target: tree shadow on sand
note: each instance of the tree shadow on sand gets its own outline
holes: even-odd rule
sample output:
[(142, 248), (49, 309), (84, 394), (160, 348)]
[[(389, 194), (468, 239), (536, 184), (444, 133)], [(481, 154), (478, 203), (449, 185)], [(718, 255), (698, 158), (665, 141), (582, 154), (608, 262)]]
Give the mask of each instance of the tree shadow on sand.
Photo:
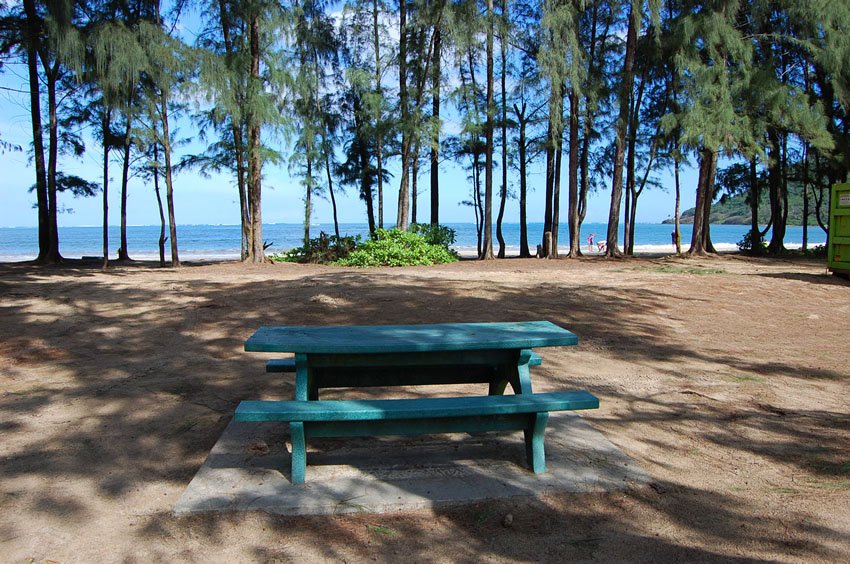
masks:
[[(799, 366), (777, 359), (768, 363), (682, 348), (668, 328), (641, 313), (670, 307), (671, 296), (649, 289), (580, 288), (556, 283), (513, 288), (492, 282), (484, 295), (469, 291), (461, 279), (426, 281), (401, 273), (331, 270), (276, 280), (274, 267), (263, 281), (217, 283), (162, 270), (154, 283), (132, 284), (138, 265), (105, 276), (84, 267), (53, 270), (3, 266), (0, 309), (4, 380), (9, 384), (0, 399), (4, 452), (0, 464), (0, 483), (32, 512), (82, 522), (101, 506), (49, 485), (70, 480), (85, 483), (96, 495), (118, 503), (134, 489), (160, 483), (179, 491), (188, 483), (231, 418), (238, 401), (250, 397), (292, 397), (293, 381), (263, 372), (266, 356), (243, 353), (243, 342), (260, 325), (412, 323), (425, 311), (438, 311), (440, 322), (550, 320), (572, 330), (593, 347), (635, 365), (656, 366), (698, 360), (720, 373), (743, 370), (786, 377), (799, 372)], [(738, 496), (659, 481), (654, 488), (636, 488), (624, 494), (562, 495), (535, 502), (491, 502), (460, 509), (437, 509), (434, 517), (453, 531), (450, 538), (433, 538), (415, 515), (291, 519), (278, 516), (213, 515), (187, 518), (172, 517), (166, 503), (133, 532), (141, 544), (164, 535), (189, 538), (201, 546), (227, 542), (229, 524), (252, 523), (269, 529), (254, 542), (255, 559), (298, 556), (262, 539), (297, 534), (310, 539), (325, 558), (367, 558), (372, 550), (362, 535), (407, 559), (426, 560), (435, 541), (459, 560), (497, 557), (514, 559), (617, 558), (619, 546), (642, 559), (733, 560), (751, 552), (811, 559), (836, 559), (828, 545), (841, 537), (841, 531), (799, 519), (779, 524), (770, 516), (754, 519), (763, 510)], [(842, 464), (850, 458), (848, 414), (816, 410), (785, 410), (745, 400), (732, 406), (686, 393), (681, 398), (629, 396), (622, 387), (577, 376), (551, 376), (543, 388), (586, 388), (595, 393), (622, 397), (629, 407), (613, 416), (593, 416), (590, 421), (603, 428), (699, 428), (700, 438), (725, 454), (747, 453), (830, 480), (842, 474)], [(657, 537), (633, 516), (636, 508), (665, 516), (683, 535)], [(800, 386), (846, 380), (846, 375), (827, 366), (807, 373)], [(26, 516), (0, 521), (2, 538), (12, 538), (28, 524)], [(546, 351), (546, 363), (557, 367), (570, 362), (571, 349)], [(46, 486), (19, 490), (10, 485), (24, 479)], [(500, 516), (509, 510), (515, 515), (512, 527), (503, 527)], [(775, 537), (774, 530), (784, 527), (798, 532), (788, 537)], [(368, 528), (378, 522), (392, 533)]]

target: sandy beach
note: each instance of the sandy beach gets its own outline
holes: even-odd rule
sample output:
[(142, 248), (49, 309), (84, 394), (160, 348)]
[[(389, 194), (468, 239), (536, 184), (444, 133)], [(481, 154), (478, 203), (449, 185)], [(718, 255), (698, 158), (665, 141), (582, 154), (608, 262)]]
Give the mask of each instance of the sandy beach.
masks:
[[(552, 561), (850, 561), (850, 283), (828, 274), (823, 261), (752, 259), (730, 254), (704, 260), (648, 256), (626, 259), (463, 261), (445, 266), (363, 270), (292, 264), (248, 265), (215, 262), (168, 270), (141, 263), (101, 272), (96, 265), (72, 264), (53, 268), (0, 263), (0, 553), (7, 562), (296, 561)], [(503, 500), (427, 511), (290, 518), (258, 512), (175, 517), (172, 508), (228, 423), (239, 400), (249, 397), (291, 397), (292, 381), (264, 373), (265, 355), (242, 351), (243, 341), (261, 325), (514, 321), (548, 319), (578, 334), (579, 346), (549, 349), (534, 381), (536, 391), (588, 389), (601, 399), (601, 408), (581, 415), (653, 477), (651, 483), (615, 493), (548, 495), (534, 501)]]

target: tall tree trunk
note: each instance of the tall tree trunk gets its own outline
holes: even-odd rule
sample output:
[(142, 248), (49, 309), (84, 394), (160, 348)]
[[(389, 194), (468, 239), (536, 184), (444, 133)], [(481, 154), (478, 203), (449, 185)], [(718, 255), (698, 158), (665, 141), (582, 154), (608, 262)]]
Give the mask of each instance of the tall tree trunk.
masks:
[(500, 201), (496, 232), (499, 245), (498, 258), (504, 258), (506, 248), (502, 227), (505, 211), (507, 196), (507, 95), (506, 85), (507, 65), (507, 0), (502, 0), (500, 10), (502, 21), (500, 28), (501, 72), (500, 76), (501, 84), (501, 146), (502, 152), (501, 159), (502, 181), (500, 193)]
[(809, 143), (804, 141), (802, 156), (802, 179), (803, 191), (802, 246), (802, 250), (807, 250), (808, 246), (808, 232), (809, 210), (809, 161), (808, 157), (809, 151)]
[(47, 169), (48, 225), (49, 247), (46, 262), (53, 264), (59, 263), (63, 260), (59, 248), (58, 223), (58, 191), (56, 178), (57, 174), (58, 154), (58, 106), (56, 91), (60, 69), (58, 62), (54, 62), (52, 67), (47, 73), (48, 112), (49, 124), (49, 143)]
[(127, 121), (124, 134), (123, 145), (123, 153), (121, 195), (121, 217), (120, 240), (120, 246), (118, 250), (118, 261), (127, 261), (131, 260), (129, 256), (127, 240), (127, 206), (129, 174), (130, 159), (132, 135), (132, 121), (130, 108), (135, 94), (131, 93), (128, 100), (128, 110), (125, 117)]
[(441, 31), (438, 26), (434, 32), (434, 65), (432, 71), (432, 118), (434, 122), (433, 137), (431, 141), (430, 158), (430, 222), (433, 227), (439, 225), (439, 168), (440, 134), (441, 125), (440, 120), (440, 93), (441, 71), (441, 52), (442, 46)]
[(170, 135), (168, 112), (168, 92), (166, 88), (162, 88), (160, 96), (161, 116), (163, 139), (163, 150), (165, 163), (166, 200), (168, 215), (171, 258), (171, 267), (181, 267), (178, 253), (177, 234), (172, 173)]
[(475, 219), (477, 235), (477, 257), (481, 260), (483, 253), (483, 210), (481, 193), (480, 170), (480, 156), (476, 150), (473, 157), (473, 176), (474, 192), (473, 196), (474, 200)]
[[(558, 244), (559, 246), (559, 225), (560, 193), (563, 151), (563, 127), (560, 127), (557, 142), (557, 149), (555, 155), (555, 172), (552, 196), (553, 201), (552, 206), (551, 246), (551, 258), (559, 258)], [(563, 91), (560, 100), (560, 105), (563, 110)]]
[(486, 115), (485, 136), (486, 142), (485, 169), (484, 220), (483, 245), (481, 258), (485, 260), (494, 259), (492, 235), (493, 237), (492, 214), (493, 192), (493, 163), (494, 141), (494, 62), (493, 55), (494, 29), (493, 0), (487, 0), (487, 15), (486, 64), (487, 81), (486, 92)]
[(639, 113), (642, 102), (646, 78), (646, 67), (645, 65), (639, 81), (636, 95), (631, 99), (630, 103), (626, 167), (626, 201), (624, 219), (624, 252), (628, 255), (634, 255), (633, 243), (634, 239), (634, 212), (636, 208), (637, 191), (636, 166), (636, 155), (637, 133), (639, 122)]
[[(237, 121), (236, 116), (231, 115), (231, 124), (236, 162), (237, 186), (239, 199), (241, 232), (241, 248), (240, 252), (241, 260), (246, 260), (249, 255), (249, 242), (251, 238), (251, 228), (246, 189), (245, 151), (244, 146), (243, 132), (244, 120), (240, 117)], [(234, 54), (233, 44), (231, 34), (231, 25), (227, 10), (227, 0), (219, 0), (220, 22), (229, 66)], [(236, 92), (233, 97), (237, 103), (244, 102), (244, 97), (240, 92)]]
[[(580, 169), (579, 196), (578, 201), (579, 231), (586, 217), (587, 209), (587, 199), (589, 188), (589, 158), (590, 138), (595, 114), (591, 110), (591, 102), (590, 87), (583, 97), (585, 113), (582, 128), (582, 136), (580, 154)], [(599, 2), (593, 2), (591, 10), (591, 22), (588, 55), (588, 77), (594, 76), (597, 71), (596, 49), (599, 6)], [(607, 27), (603, 36), (607, 36)], [(579, 253), (581, 252), (579, 243)]]
[(568, 207), (569, 249), (569, 257), (575, 258), (581, 255), (580, 244), (580, 232), (578, 171), (579, 163), (579, 98), (575, 89), (571, 89), (569, 96), (570, 109), (569, 132), (568, 193), (569, 200)]
[(760, 190), (757, 171), (757, 161), (755, 157), (752, 157), (749, 162), (749, 200), (751, 215), (750, 235), (751, 247), (750, 253), (755, 254), (762, 254), (761, 237), (761, 232), (758, 219), (758, 215), (760, 200)]
[(36, 177), (35, 181), (38, 216), (39, 250), (37, 262), (41, 263), (46, 262), (49, 250), (49, 221), (46, 170), (44, 151), (43, 129), (41, 115), (40, 83), (38, 73), (38, 49), (40, 33), (40, 22), (36, 9), (34, 0), (24, 0), (23, 4), (27, 18), (25, 34), (29, 92), (30, 96), (30, 113), (33, 138), (34, 164)]
[[(384, 228), (383, 205), (383, 157), (382, 146), (383, 142), (382, 135), (382, 111), (381, 113), (382, 102), (380, 102), (376, 110), (375, 122), (376, 140), (377, 191), (378, 199), (378, 224), (379, 228)], [(380, 53), (379, 28), (379, 19), (378, 0), (373, 0), (373, 46), (375, 57), (375, 82), (376, 92), (379, 100), (382, 100), (381, 74)], [(407, 0), (400, 0), (403, 2)]]
[(629, 119), (629, 101), (633, 86), (634, 72), (634, 62), (641, 15), (632, 3), (630, 11), (623, 71), (619, 91), (619, 112), (615, 128), (615, 150), (613, 172), (611, 200), (607, 230), (607, 239), (606, 256), (611, 257), (619, 256), (618, 238), (620, 211), (623, 186), (623, 172), (626, 143), (626, 136)]
[(769, 157), (768, 172), (768, 182), (772, 229), (771, 240), (768, 246), (768, 251), (772, 254), (780, 254), (785, 252), (784, 242), (785, 230), (785, 211), (783, 207), (783, 190), (781, 165), (782, 159), (779, 133), (774, 128), (770, 128), (768, 132), (768, 153)]
[(705, 255), (709, 250), (706, 243), (709, 239), (706, 234), (708, 218), (710, 214), (712, 183), (711, 175), (716, 169), (716, 152), (710, 148), (704, 147), (699, 152), (699, 177), (697, 186), (695, 211), (691, 244), (688, 254), (693, 255)]
[(555, 127), (553, 122), (554, 118), (552, 110), (552, 105), (550, 102), (550, 112), (547, 129), (545, 184), (545, 197), (543, 231), (540, 249), (542, 249), (542, 258), (549, 258), (547, 253), (548, 251), (547, 247), (544, 243), (547, 241), (552, 228), (552, 212), (554, 181), (556, 168), (555, 163), (554, 131)]
[(364, 132), (363, 113), (362, 102), (359, 95), (355, 95), (353, 100), (354, 104), (354, 108), (355, 129), (358, 133), (359, 140), (357, 144), (357, 149), (361, 176), (360, 195), (366, 204), (367, 218), (370, 236), (373, 236), (376, 229), (374, 207), (374, 200), (370, 175), (370, 160), (367, 141)]
[(417, 215), (418, 209), (418, 187), (420, 142), (417, 137), (412, 153), (411, 172), (411, 223), (414, 224), (418, 223)]
[(704, 209), (703, 238), (703, 246), (706, 252), (713, 253), (717, 252), (712, 243), (710, 233), (711, 221), (710, 223), (711, 213), (711, 208), (715, 193), (715, 182), (717, 170), (717, 163), (718, 155), (717, 151), (712, 151), (708, 171), (708, 176), (706, 180), (705, 195), (706, 201)]
[(326, 148), (325, 153), (325, 162), (326, 174), (328, 182), (329, 195), (331, 200), (335, 234), (339, 240), (340, 235), (337, 206), (333, 186), (333, 178), (330, 166), (330, 159), (328, 150)]
[[(265, 262), (264, 246), (262, 232), (261, 193), (262, 164), (261, 147), (261, 128), (259, 117), (251, 110), (248, 120), (248, 143), (249, 147), (248, 164), (249, 178), (248, 185), (252, 232), (250, 260), (255, 263)], [(251, 61), (250, 65), (250, 79), (252, 84), (249, 88), (252, 92), (251, 99), (259, 94), (260, 84), (260, 48), (259, 15), (253, 13), (250, 20), (249, 43)]]
[(246, 177), (245, 150), (243, 135), (243, 123), (240, 119), (240, 123), (232, 125), (234, 137), (234, 145), (236, 153), (237, 179), (237, 186), (239, 198), (241, 230), (241, 260), (247, 260), (250, 254), (249, 249), (252, 238), (252, 228), (249, 202), (247, 194)]
[(109, 263), (109, 209), (108, 205), (109, 183), (109, 151), (111, 120), (111, 109), (104, 99), (103, 104), (102, 124), (101, 124), (103, 140), (102, 144), (103, 150), (103, 154), (102, 173), (103, 177), (102, 196), (102, 242), (103, 246), (102, 269), (107, 270)]
[(165, 258), (166, 226), (166, 222), (162, 199), (160, 190), (159, 177), (158, 143), (154, 142), (153, 146), (154, 156), (154, 174), (153, 178), (154, 182), (154, 190), (156, 198), (160, 220), (160, 233), (158, 243), (160, 266), (165, 266)]
[(522, 110), (514, 103), (514, 110), (516, 114), (519, 128), (518, 152), (519, 156), (519, 177), (520, 184), (519, 203), (520, 225), (520, 257), (525, 258), (532, 257), (528, 245), (527, 222), (527, 153), (526, 128), (527, 120), (525, 116), (526, 105), (523, 101)]
[(306, 158), (306, 165), (307, 169), (305, 183), (305, 207), (304, 230), (304, 238), (303, 242), (305, 247), (309, 246), (310, 236), (310, 230), (312, 210), (312, 188), (313, 184), (312, 169), (312, 158), (309, 154)]
[(673, 241), (675, 245), (676, 253), (678, 255), (682, 253), (681, 246), (680, 208), (681, 197), (680, 176), (680, 163), (678, 157), (674, 161), (674, 173), (675, 195), (675, 203)]
[(578, 204), (579, 226), (582, 224), (586, 217), (587, 209), (587, 198), (589, 190), (589, 161), (590, 135), (592, 128), (592, 117), (587, 109), (587, 98), (585, 98), (585, 104), (586, 112), (582, 129), (582, 136), (580, 152), (580, 166), (579, 200)]
[(399, 190), (396, 228), (407, 231), (409, 224), (409, 207), (410, 203), (409, 182), (410, 157), (412, 141), (411, 137), (407, 80), (407, 0), (400, 0), (399, 7), (399, 50), (398, 54), (399, 76), (399, 100), (401, 120), (402, 139), (401, 144), (401, 174)]
[[(320, 101), (320, 77), (317, 71), (315, 84), (316, 102), (316, 109), (318, 113), (318, 118), (322, 121), (321, 128), (321, 136), (322, 148), (324, 155), (324, 160), (329, 193), (331, 200), (335, 234), (338, 240), (340, 236), (337, 206), (335, 196), (330, 161), (333, 150), (328, 141), (327, 128), (324, 111)], [(313, 63), (318, 70), (319, 67), (319, 58), (317, 49), (314, 45), (313, 52)]]

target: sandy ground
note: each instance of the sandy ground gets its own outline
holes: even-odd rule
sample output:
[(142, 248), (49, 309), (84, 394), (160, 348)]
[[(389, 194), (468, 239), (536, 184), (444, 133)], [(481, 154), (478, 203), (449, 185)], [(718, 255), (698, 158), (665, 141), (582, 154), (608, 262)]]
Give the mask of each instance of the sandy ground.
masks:
[[(699, 261), (673, 258), (469, 261), (435, 268), (354, 270), (318, 266), (213, 264), (172, 270), (136, 265), (106, 272), (80, 265), (45, 269), (24, 265), (0, 265), (0, 560), (9, 562), (184, 561), (565, 561), (711, 561), (715, 560), (850, 561), (850, 284), (826, 274), (822, 262), (756, 260), (727, 256)], [(653, 476), (653, 484), (615, 493), (548, 496), (532, 502), (499, 501), (446, 509), (395, 514), (289, 518), (254, 512), (181, 518), (171, 515), (174, 504), (226, 426), (238, 401), (246, 397), (286, 397), (292, 393), (290, 381), (263, 373), (264, 356), (242, 352), (242, 341), (262, 324), (353, 324), (549, 319), (579, 334), (580, 346), (546, 350), (544, 365), (535, 372), (535, 390), (587, 389), (601, 397), (601, 409), (583, 415)]]

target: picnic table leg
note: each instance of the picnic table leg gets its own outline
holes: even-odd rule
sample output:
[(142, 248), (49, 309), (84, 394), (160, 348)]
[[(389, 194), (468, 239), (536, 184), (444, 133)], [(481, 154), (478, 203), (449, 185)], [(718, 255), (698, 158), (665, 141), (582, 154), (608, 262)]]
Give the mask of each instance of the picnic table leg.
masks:
[(290, 431), (292, 447), (291, 462), (291, 482), (294, 484), (302, 484), (305, 482), (306, 468), (306, 441), (303, 422), (290, 422)]
[(524, 430), (526, 450), (527, 463), (535, 474), (545, 473), (546, 469), (545, 459), (544, 440), (545, 427), (548, 421), (549, 412), (542, 412), (531, 415), (531, 419), (530, 426)]
[(318, 391), (315, 385), (313, 374), (313, 369), (308, 366), (307, 354), (295, 354), (296, 372), (296, 382), (295, 399), (301, 401), (314, 400), (318, 399)]
[(510, 384), (515, 394), (528, 393), (532, 393), (529, 363), (532, 355), (531, 349), (520, 350), (516, 366), (501, 366), (495, 369), (494, 379), (490, 382), (489, 395), (503, 395), (508, 384)]

